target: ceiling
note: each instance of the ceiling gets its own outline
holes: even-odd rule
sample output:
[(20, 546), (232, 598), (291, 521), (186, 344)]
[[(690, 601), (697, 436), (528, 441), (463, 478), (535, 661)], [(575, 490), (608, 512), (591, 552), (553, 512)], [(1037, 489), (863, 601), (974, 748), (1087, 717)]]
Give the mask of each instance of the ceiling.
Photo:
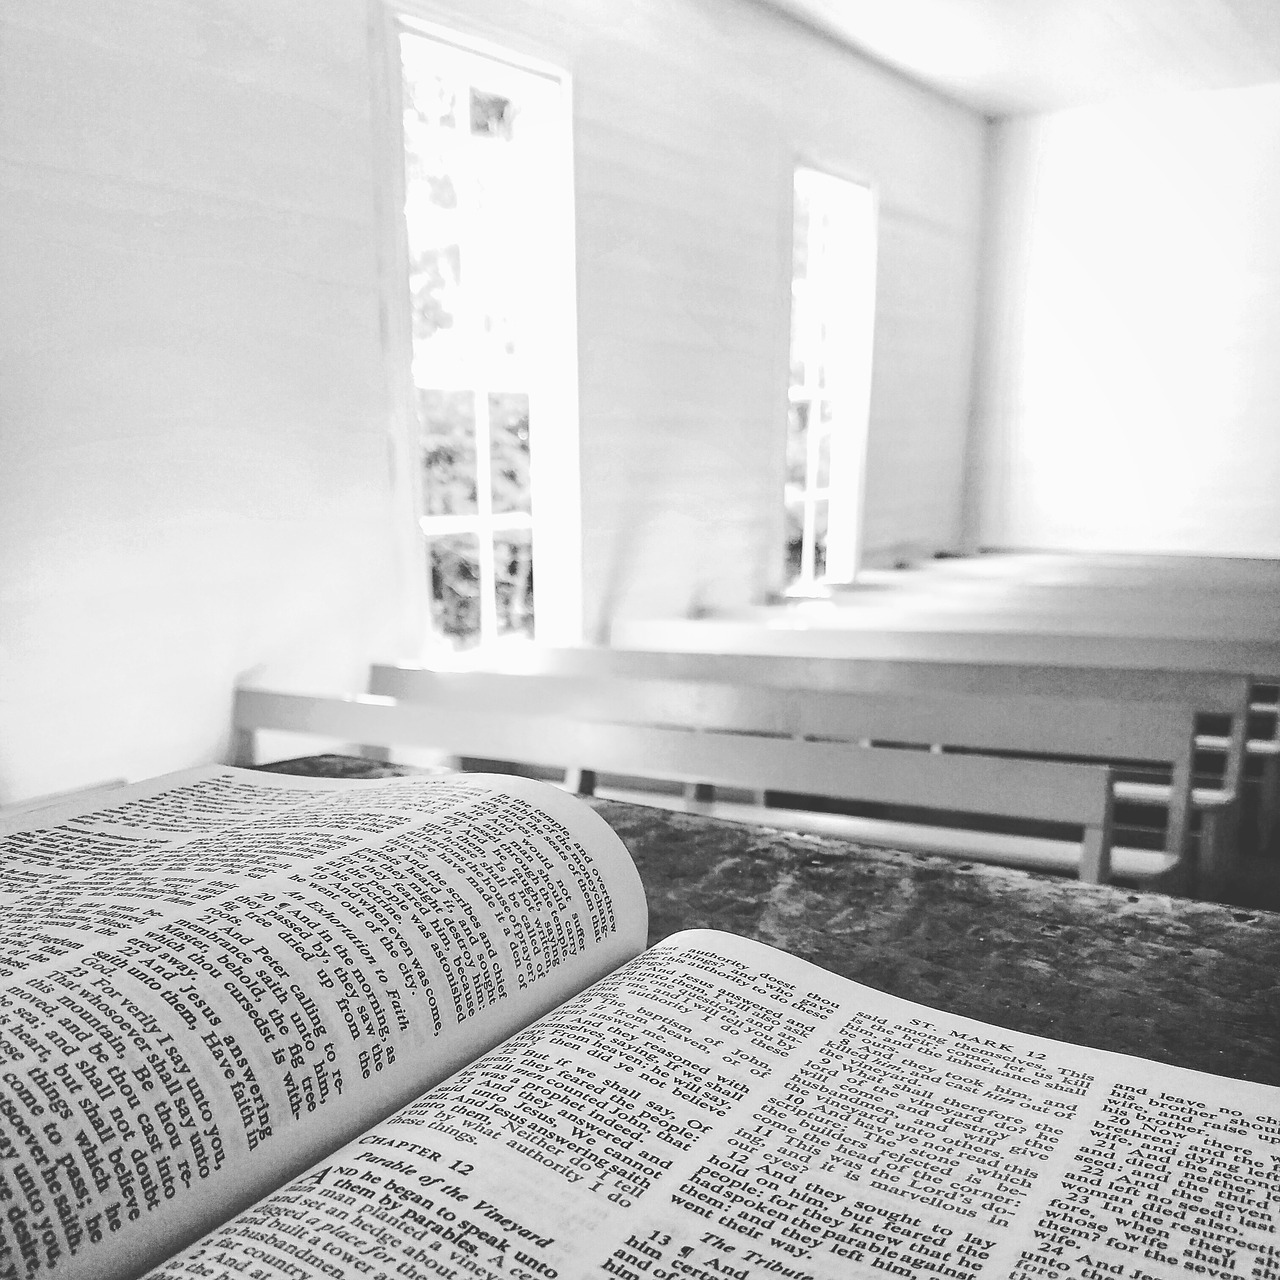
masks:
[(1151, 92), (1235, 87), (1280, 81), (1280, 0), (768, 0), (781, 9), (991, 117), (1051, 110)]

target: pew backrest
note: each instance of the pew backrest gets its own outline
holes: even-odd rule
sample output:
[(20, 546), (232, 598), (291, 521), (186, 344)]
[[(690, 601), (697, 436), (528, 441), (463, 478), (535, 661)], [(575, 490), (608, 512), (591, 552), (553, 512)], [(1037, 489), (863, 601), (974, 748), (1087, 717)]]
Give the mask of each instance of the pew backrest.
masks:
[[(1118, 794), (1141, 803), (1165, 804), (1165, 850), (1180, 861), (1186, 857), (1194, 799), (1214, 810), (1202, 820), (1201, 854), (1207, 885), (1217, 894), (1233, 875), (1238, 837), (1234, 814), (1242, 775), (1249, 686), (1244, 678), (1219, 675), (1099, 669), (870, 661), (581, 648), (524, 650), (522, 673), (441, 672), (408, 665), (379, 664), (371, 668), (370, 691), (399, 698), (476, 708), (517, 701), (528, 710), (641, 723), (681, 724), (704, 730), (907, 745), (1159, 767), (1170, 779), (1164, 787), (1120, 781)], [(1221, 788), (1192, 791), (1196, 713), (1225, 716), (1229, 723)]]
[[(656, 713), (639, 723), (638, 709), (619, 694), (620, 719), (594, 701), (599, 689), (565, 701), (566, 689), (550, 687), (535, 697), (533, 678), (472, 675), (464, 681), (442, 680), (414, 701), (374, 695), (328, 696), (245, 688), (236, 692), (233, 714), (240, 763), (253, 763), (255, 735), (263, 730), (290, 732), (387, 747), (435, 747), (453, 754), (568, 769), (587, 764), (594, 770), (751, 789), (804, 792), (912, 808), (1076, 825), (1082, 829), (1079, 875), (1090, 882), (1109, 879), (1112, 830), (1113, 783), (1111, 770), (1102, 765), (869, 747), (850, 740), (819, 741), (787, 735), (788, 717), (780, 713), (763, 731), (742, 732), (722, 727), (739, 719), (712, 695), (699, 705), (700, 728), (668, 714), (674, 709), (655, 696)], [(1165, 855), (1154, 864), (1167, 877), (1185, 873), (1179, 859)], [(688, 695), (687, 682), (677, 692)]]
[(681, 726), (700, 730), (840, 741), (888, 741), (999, 752), (1173, 762), (1190, 753), (1195, 711), (1186, 700), (1065, 694), (968, 692), (945, 688), (860, 692), (715, 680), (610, 676), (544, 675), (400, 668), (393, 682), (384, 669), (376, 682), (380, 694), (457, 710), (500, 711), (516, 705), (527, 714), (560, 715), (588, 721)]
[[(1236, 716), (1245, 713), (1250, 685), (1245, 677), (1213, 671), (1181, 671), (1103, 666), (1063, 666), (1030, 663), (826, 657), (769, 653), (723, 653), (578, 647), (527, 646), (504, 657), (501, 667), (486, 664), (485, 669), (514, 674), (695, 681), (866, 694), (960, 695), (993, 697), (1032, 696), (1188, 702), (1202, 714)], [(416, 664), (374, 663), (370, 670), (369, 692), (395, 697), (414, 697), (417, 682), (438, 673)]]
[[(1221, 789), (1234, 795), (1243, 773), (1251, 684), (1243, 677), (1217, 673), (979, 663), (906, 662), (745, 654), (720, 654), (531, 646), (509, 660), (521, 668), (512, 675), (579, 677), (579, 685), (563, 685), (567, 696), (588, 696), (592, 680), (645, 681), (649, 692), (678, 708), (683, 693), (689, 714), (710, 696), (717, 707), (736, 706), (747, 720), (757, 714), (747, 691), (762, 686), (877, 697), (984, 699), (995, 714), (1006, 749), (1102, 757), (1174, 760), (1182, 753), (1185, 712), (1227, 720), (1227, 733), (1214, 741), (1225, 756)], [(373, 664), (368, 691), (398, 698), (417, 698), (455, 677), (465, 688), (465, 674), (455, 676), (409, 664)], [(848, 728), (844, 717), (871, 712), (873, 705), (835, 701), (819, 704), (817, 723)], [(919, 703), (892, 704), (890, 716), (904, 732), (914, 723), (910, 711), (922, 709)], [(978, 728), (984, 708), (965, 706), (963, 716), (967, 726)], [(1172, 703), (1179, 709), (1170, 713), (1152, 710), (1156, 703)], [(1032, 710), (1034, 728), (1029, 744), (1026, 736), (1027, 710)], [(676, 681), (692, 682), (688, 691), (665, 687)], [(987, 738), (964, 745), (992, 748)], [(825, 728), (778, 730), (823, 733)], [(1132, 713), (1117, 710), (1120, 703), (1133, 707)], [(1118, 738), (1116, 724), (1128, 730)], [(1009, 708), (1014, 698), (1024, 705)]]
[(1238, 640), (1086, 634), (1063, 631), (1017, 632), (996, 626), (970, 630), (915, 628), (861, 628), (812, 625), (810, 621), (781, 609), (762, 619), (725, 618), (625, 620), (614, 623), (612, 641), (616, 648), (706, 653), (1000, 664), (1020, 663), (1035, 666), (1084, 667), (1227, 673), (1274, 684), (1280, 677), (1280, 643), (1264, 640)]

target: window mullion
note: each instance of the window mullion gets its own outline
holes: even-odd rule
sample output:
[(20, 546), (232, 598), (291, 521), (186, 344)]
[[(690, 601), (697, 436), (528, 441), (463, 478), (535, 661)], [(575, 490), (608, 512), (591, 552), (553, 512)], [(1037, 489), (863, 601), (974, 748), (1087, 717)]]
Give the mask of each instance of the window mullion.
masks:
[(498, 628), (492, 485), (490, 400), (488, 388), (481, 379), (481, 385), (475, 389), (475, 414), (478, 522), (481, 530), (478, 561), (479, 571), (481, 642), (486, 644), (497, 638)]

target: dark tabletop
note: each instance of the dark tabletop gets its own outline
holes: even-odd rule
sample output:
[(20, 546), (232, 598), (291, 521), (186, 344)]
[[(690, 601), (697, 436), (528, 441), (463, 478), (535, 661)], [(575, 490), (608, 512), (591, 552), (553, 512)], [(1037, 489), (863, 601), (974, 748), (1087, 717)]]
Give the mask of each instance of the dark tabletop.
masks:
[[(868, 846), (841, 839), (776, 830), (631, 804), (592, 800), (631, 850), (648, 893), (651, 943), (683, 928), (717, 928), (766, 942), (849, 978), (918, 1002), (1010, 1028), (1137, 1055), (1219, 1074), (1280, 1085), (1280, 914), (1079, 883), (1069, 879)], [(340, 776), (374, 776), (395, 766), (324, 764), (336, 757), (267, 767)]]

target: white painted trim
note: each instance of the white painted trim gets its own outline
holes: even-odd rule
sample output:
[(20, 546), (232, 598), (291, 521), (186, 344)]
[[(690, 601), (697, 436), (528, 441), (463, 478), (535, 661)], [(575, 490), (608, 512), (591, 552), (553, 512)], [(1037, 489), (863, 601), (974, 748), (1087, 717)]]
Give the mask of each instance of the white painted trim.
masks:
[[(572, 78), (560, 70), (562, 124), (556, 174), (552, 189), (560, 199), (560, 214), (552, 222), (559, 230), (559, 243), (552, 248), (562, 265), (557, 293), (548, 298), (543, 335), (548, 345), (546, 366), (561, 369), (561, 376), (530, 391), (530, 458), (534, 510), (535, 630), (537, 641), (546, 644), (578, 644), (584, 640), (582, 499), (578, 355), (576, 198), (574, 162), (574, 103)], [(554, 432), (539, 439), (534, 415), (557, 424)], [(570, 497), (548, 504), (545, 497), (556, 492)]]
[(412, 382), (412, 340), (409, 308), (403, 304), (409, 266), (404, 220), (404, 147), (402, 115), (396, 106), (399, 100), (399, 55), (395, 16), (382, 0), (369, 0), (367, 28), (370, 70), (372, 146), (377, 265), (379, 284), (379, 323), (385, 373), (388, 451), (393, 497), (394, 538), (400, 565), (402, 644), (409, 653), (417, 652), (430, 626), (430, 596), (426, 550), (418, 525), (423, 506), (417, 423)]
[(551, 62), (451, 26), (440, 23), (431, 6), (412, 0), (372, 0), (387, 11), (394, 25), (445, 44), (465, 53), (477, 55), (520, 71), (533, 73), (563, 84), (568, 80), (567, 71)]

